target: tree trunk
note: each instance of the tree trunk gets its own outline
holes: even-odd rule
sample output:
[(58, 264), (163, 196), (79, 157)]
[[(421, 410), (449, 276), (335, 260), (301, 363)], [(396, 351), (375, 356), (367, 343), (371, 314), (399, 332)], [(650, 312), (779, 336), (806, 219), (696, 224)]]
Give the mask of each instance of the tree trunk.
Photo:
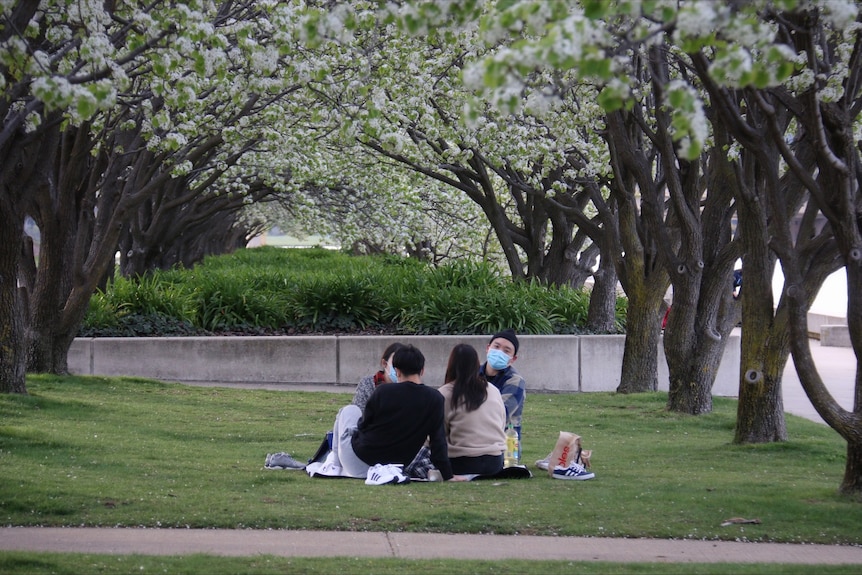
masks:
[(679, 282), (674, 291), (674, 300), (668, 316), (663, 340), (669, 375), (669, 390), (667, 406), (670, 411), (697, 415), (712, 412), (712, 397), (711, 390), (723, 349), (718, 331), (711, 338), (704, 333), (714, 327), (701, 325), (698, 329), (697, 296), (698, 290), (691, 286), (687, 289), (681, 289)]
[[(174, 234), (174, 227), (166, 228), (152, 227), (144, 230), (134, 226), (126, 226), (119, 240), (120, 262), (120, 273), (125, 277), (143, 276), (154, 270), (168, 270), (178, 265), (189, 269), (209, 255), (219, 255), (229, 253), (245, 245), (247, 232), (239, 221), (237, 210), (231, 210), (214, 214), (197, 222), (193, 220), (193, 216), (177, 216), (177, 220), (187, 223)], [(186, 211), (192, 211), (191, 204), (186, 204)], [(132, 218), (141, 222), (140, 213)], [(171, 220), (162, 216), (161, 220)]]
[(78, 239), (78, 227), (83, 195), (89, 176), (91, 142), (86, 128), (70, 128), (60, 133), (58, 128), (54, 127), (46, 131), (46, 140), (55, 142), (52, 154), (45, 159), (50, 167), (52, 184), (34, 195), (34, 210), (32, 214), (40, 230), (40, 255), (34, 284), (29, 295), (29, 313), (27, 371), (42, 373), (68, 374), (67, 357), (69, 348), (86, 309), (76, 311), (69, 304), (69, 295), (73, 288), (73, 276), (82, 264), (75, 252)]
[[(93, 141), (87, 125), (75, 128), (66, 128), (59, 136), (59, 143), (46, 156), (51, 163), (46, 172), (52, 176), (52, 185), (34, 197), (33, 215), (40, 227), (42, 238), (41, 251), (35, 286), (30, 296), (31, 317), (28, 368), (32, 371), (62, 374), (68, 373), (68, 350), (77, 332), (98, 283), (113, 266), (121, 221), (127, 209), (133, 206), (132, 193), (147, 193), (122, 177), (123, 173), (143, 174), (149, 166), (133, 165), (141, 156), (123, 153), (91, 155)], [(116, 130), (105, 150), (129, 150), (135, 135)]]
[[(862, 352), (862, 256), (858, 250), (849, 249), (847, 268), (848, 302), (848, 324), (851, 336), (851, 342), (857, 361), (853, 410), (852, 416), (841, 409), (841, 414), (847, 424), (841, 435), (847, 439), (847, 458), (844, 477), (840, 487), (841, 494), (862, 498), (862, 370), (859, 365), (859, 359)], [(855, 234), (855, 240), (860, 239)]]
[[(808, 332), (807, 313), (814, 296), (833, 267), (829, 264), (834, 254), (833, 245), (817, 252), (813, 262), (799, 256), (806, 254), (803, 238), (811, 236), (810, 230), (801, 229), (797, 237), (797, 250), (788, 249), (791, 234), (786, 223), (782, 236), (777, 243), (784, 248), (779, 251), (782, 267), (785, 271), (787, 309), (791, 348), (794, 364), (803, 388), (818, 413), (847, 443), (847, 458), (845, 464), (845, 473), (839, 488), (840, 493), (856, 498), (862, 498), (862, 373), (858, 362), (862, 349), (862, 248), (862, 232), (858, 219), (860, 200), (858, 180), (862, 174), (862, 166), (851, 130), (847, 126), (844, 131), (833, 135), (846, 162), (846, 171), (821, 169), (820, 188), (815, 188), (811, 198), (826, 209), (821, 210), (830, 223), (822, 229), (833, 234), (839, 255), (839, 261), (844, 264), (847, 284), (847, 324), (857, 366), (854, 381), (854, 398), (852, 411), (840, 406), (825, 385), (811, 356)], [(842, 200), (826, 203), (829, 193), (834, 193)]]
[[(68, 352), (86, 310), (86, 305), (80, 311), (75, 311), (68, 304), (73, 283), (71, 274), (77, 265), (73, 249), (77, 217), (77, 212), (64, 208), (64, 202), (60, 199), (56, 213), (42, 214), (40, 254), (35, 283), (29, 295), (29, 313), (27, 367), (28, 372), (68, 375)], [(71, 190), (62, 192), (72, 194)]]
[[(661, 320), (665, 305), (663, 298), (670, 283), (666, 269), (660, 264), (654, 241), (641, 223), (635, 200), (632, 196), (625, 197), (620, 193), (618, 234), (614, 238), (617, 274), (622, 280), (629, 301), (626, 319), (626, 335), (620, 384), (616, 391), (625, 393), (656, 391), (658, 387), (657, 378), (658, 348), (661, 332)], [(645, 232), (642, 238), (640, 232)]]
[[(768, 249), (766, 240), (746, 242), (748, 254), (742, 265), (744, 295), (741, 297), (743, 313), (741, 345), (740, 386), (734, 443), (763, 443), (787, 440), (787, 435), (783, 404), (782, 387), (783, 372), (790, 352), (787, 328), (787, 315), (783, 305), (773, 312), (772, 276), (774, 268), (774, 256)], [(765, 224), (759, 233), (766, 233)], [(742, 232), (744, 238), (749, 228)], [(746, 219), (740, 216), (740, 224)]]
[(667, 233), (665, 228), (667, 214), (665, 185), (656, 181), (656, 173), (662, 170), (655, 163), (655, 154), (650, 140), (646, 138), (635, 114), (622, 110), (608, 114), (606, 138), (615, 175), (608, 186), (616, 207), (616, 223), (606, 216), (603, 220), (608, 240), (613, 246), (616, 269), (629, 301), (626, 322), (626, 338), (620, 384), (616, 391), (623, 393), (654, 391), (658, 389), (657, 365), (662, 316), (665, 310), (664, 296), (670, 284), (667, 268), (667, 254), (677, 247), (678, 241)]
[(668, 364), (669, 378), (668, 407), (670, 411), (697, 415), (712, 412), (712, 389), (730, 333), (738, 322), (740, 303), (732, 295), (732, 271), (738, 255), (739, 242), (732, 240), (731, 214), (736, 182), (726, 151), (730, 141), (726, 133), (717, 126), (714, 133), (715, 143), (705, 163), (708, 194), (701, 202), (702, 191), (685, 177), (680, 178), (681, 188), (687, 191), (687, 202), (674, 202), (683, 239), (677, 257), (680, 264), (676, 270), (669, 270), (673, 279), (674, 301), (668, 320), (663, 343)]
[(743, 244), (742, 289), (742, 327), (739, 398), (734, 443), (764, 443), (787, 440), (787, 434), (783, 405), (782, 378), (789, 352), (786, 309), (782, 306), (775, 307), (772, 283), (777, 256), (770, 246), (771, 237), (770, 218), (775, 222), (782, 210), (794, 210), (798, 205), (788, 197), (784, 205), (769, 201), (770, 193), (776, 194), (789, 188), (780, 184), (777, 176), (778, 154), (771, 146), (763, 145), (758, 152), (743, 157), (739, 180), (740, 184), (737, 200), (738, 230)]
[(656, 391), (658, 387), (657, 369), (658, 363), (658, 348), (661, 332), (662, 297), (656, 290), (651, 290), (647, 293), (629, 293), (629, 300), (626, 327), (626, 334), (620, 383), (616, 391), (620, 393), (628, 393)]
[(752, 367), (741, 373), (740, 396), (737, 414), (737, 425), (734, 443), (743, 444), (785, 441), (787, 436), (782, 394), (782, 373), (788, 355), (775, 351), (764, 357), (764, 364), (759, 371), (756, 367)]
[(19, 291), (17, 285), (17, 271), (20, 252), (23, 241), (23, 220), (12, 206), (7, 194), (3, 193), (0, 197), (0, 393), (13, 393), (26, 394), (25, 375), (26, 362), (24, 325)]
[[(701, 348), (696, 348), (698, 353), (691, 358), (692, 362), (687, 362), (683, 369), (668, 369), (671, 374), (669, 383), (668, 410), (693, 415), (699, 415), (711, 412), (713, 407), (711, 390), (720, 361), (720, 354), (710, 353)], [(723, 347), (719, 347), (719, 352), (723, 351)]]
[(842, 494), (859, 498), (862, 494), (862, 442), (847, 442), (847, 457), (844, 476), (838, 491)]
[(68, 375), (68, 353), (74, 338), (64, 334), (50, 333), (42, 333), (31, 339), (28, 351), (28, 371), (36, 373), (50, 373), (60, 375)]
[(782, 329), (745, 329), (744, 323), (742, 334), (742, 346), (740, 370), (740, 387), (734, 443), (740, 444), (785, 441), (787, 437), (782, 391), (782, 377), (789, 353), (786, 326)]
[(208, 255), (229, 253), (239, 246), (244, 246), (248, 228), (257, 224), (243, 224), (240, 214), (247, 200), (261, 201), (273, 192), (268, 188), (256, 185), (244, 196), (212, 192), (190, 193), (186, 180), (175, 180), (161, 187), (138, 205), (127, 218), (118, 241), (120, 256), (120, 273), (125, 277), (143, 276), (156, 269), (166, 270), (180, 264), (188, 269)]
[(616, 318), (617, 287), (618, 281), (613, 259), (610, 254), (603, 254), (599, 262), (599, 267), (593, 275), (594, 281), (590, 297), (587, 322), (588, 329), (594, 333), (613, 333), (617, 331)]
[[(862, 290), (862, 271), (858, 262), (849, 258), (847, 267), (848, 303), (848, 327), (854, 352), (857, 358), (857, 367), (855, 379), (853, 411), (846, 410), (835, 400), (820, 377), (811, 355), (808, 334), (807, 317), (808, 303), (798, 294), (805, 289), (792, 290), (793, 296), (788, 297), (790, 337), (794, 363), (804, 390), (818, 413), (831, 428), (847, 441), (847, 453), (844, 476), (838, 490), (842, 494), (857, 498), (862, 497), (862, 420), (862, 371), (858, 367), (859, 345), (862, 341)], [(781, 259), (793, 276), (793, 285), (802, 286), (798, 271), (798, 262)], [(797, 271), (789, 270), (792, 265)], [(856, 235), (851, 229), (849, 235)]]
[[(676, 297), (669, 317), (663, 343), (668, 364), (669, 380), (668, 410), (693, 415), (711, 413), (713, 405), (711, 392), (729, 337), (739, 315), (737, 302), (731, 299), (729, 287), (717, 315), (702, 311), (690, 312), (684, 304), (677, 305)], [(701, 303), (711, 298), (707, 295), (700, 295)], [(715, 317), (716, 326), (710, 324), (709, 317)], [(695, 317), (683, 317), (691, 314)]]
[[(595, 243), (588, 243), (589, 237), (582, 231), (577, 229), (575, 223), (551, 202), (541, 195), (548, 192), (536, 190), (533, 195), (526, 194), (526, 198), (520, 198), (515, 204), (522, 205), (529, 209), (520, 210), (522, 219), (528, 240), (520, 244), (527, 255), (527, 278), (535, 278), (547, 285), (567, 286), (577, 289), (582, 288), (585, 281), (592, 273), (592, 268), (596, 262), (599, 250)], [(552, 229), (549, 240), (547, 232), (549, 222)]]
[(38, 131), (27, 135), (16, 132), (9, 141), (0, 144), (0, 393), (27, 393), (25, 382), (27, 339), (26, 326), (28, 318), (26, 283), (32, 280), (30, 268), (24, 269), (23, 284), (19, 285), (19, 273), (22, 269), (21, 262), (25, 254), (24, 222), (30, 200), (46, 182), (47, 167), (44, 163), (54, 142), (46, 141)]

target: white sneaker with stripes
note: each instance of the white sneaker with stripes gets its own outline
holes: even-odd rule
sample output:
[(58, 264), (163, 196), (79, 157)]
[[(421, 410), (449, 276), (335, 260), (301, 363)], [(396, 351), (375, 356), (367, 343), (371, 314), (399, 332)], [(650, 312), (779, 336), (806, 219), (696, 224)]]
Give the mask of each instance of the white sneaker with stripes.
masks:
[(411, 480), (402, 473), (402, 466), (394, 464), (377, 464), (369, 468), (365, 484), (370, 485), (398, 484), (408, 482)]

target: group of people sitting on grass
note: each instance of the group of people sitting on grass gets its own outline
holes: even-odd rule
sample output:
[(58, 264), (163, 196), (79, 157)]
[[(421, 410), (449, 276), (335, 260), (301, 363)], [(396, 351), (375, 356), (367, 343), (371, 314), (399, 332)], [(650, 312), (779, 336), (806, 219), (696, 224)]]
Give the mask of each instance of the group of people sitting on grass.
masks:
[[(443, 385), (436, 390), (421, 383), (426, 360), (420, 350), (409, 344), (393, 343), (384, 352), (377, 372), (360, 380), (351, 404), (339, 409), (333, 429), (307, 464), (302, 464), (285, 452), (267, 455), (265, 466), (270, 469), (305, 469), (310, 476), (365, 478), (368, 484), (403, 483), (411, 480), (466, 481), (483, 477), (496, 477), (507, 472), (504, 463), (507, 427), (512, 426), (520, 442), (522, 413), (526, 392), (525, 380), (511, 364), (517, 359), (519, 341), (515, 331), (508, 329), (492, 335), (486, 350), (486, 362), (481, 364), (475, 347), (463, 343), (456, 345), (450, 353)], [(590, 479), (593, 475), (582, 468), (553, 474), (566, 479)], [(518, 465), (507, 469), (510, 477), (530, 477), (527, 467)]]

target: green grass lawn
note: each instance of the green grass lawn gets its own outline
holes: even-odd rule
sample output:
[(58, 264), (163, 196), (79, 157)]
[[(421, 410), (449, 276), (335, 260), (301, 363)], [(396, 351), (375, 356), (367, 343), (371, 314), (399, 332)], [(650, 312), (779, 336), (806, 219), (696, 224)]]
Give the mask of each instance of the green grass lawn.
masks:
[(678, 564), (663, 563), (643, 564), (600, 562), (538, 561), (420, 560), (349, 558), (291, 558), (264, 556), (244, 558), (195, 555), (187, 557), (121, 556), (71, 554), (17, 553), (0, 553), (0, 571), (5, 575), (87, 575), (164, 573), (174, 575), (184, 574), (195, 575), (259, 575), (294, 574), (322, 575), (367, 573), (377, 575), (402, 575), (409, 573), (457, 575), (514, 575), (559, 573), (585, 575), (726, 575), (851, 575), (858, 575), (859, 565), (816, 565), (746, 564), (721, 563), (711, 564), (684, 563)]
[[(21, 526), (119, 526), (391, 531), (678, 538), (862, 545), (862, 505), (836, 494), (844, 469), (845, 443), (828, 427), (788, 415), (789, 442), (779, 444), (732, 446), (736, 401), (717, 397), (713, 414), (695, 417), (665, 412), (666, 394), (529, 394), (524, 415), (523, 458), (528, 465), (549, 453), (560, 429), (579, 433), (593, 453), (594, 480), (578, 482), (555, 481), (533, 467), (534, 479), (461, 483), (415, 483), (399, 486), (369, 487), (359, 480), (312, 479), (300, 471), (272, 471), (262, 468), (266, 452), (288, 451), (301, 460), (311, 456), (349, 394), (203, 388), (126, 378), (29, 376), (29, 396), (0, 395), (0, 523)], [(760, 524), (720, 525), (733, 516), (760, 520)], [(26, 558), (28, 554), (1, 554), (8, 560)], [(0, 562), (0, 570), (10, 573), (10, 564)]]

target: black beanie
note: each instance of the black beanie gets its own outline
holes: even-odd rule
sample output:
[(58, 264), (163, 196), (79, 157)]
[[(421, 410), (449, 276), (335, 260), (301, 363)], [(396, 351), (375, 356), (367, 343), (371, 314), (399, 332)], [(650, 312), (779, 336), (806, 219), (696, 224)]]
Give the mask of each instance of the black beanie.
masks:
[(519, 342), (516, 333), (511, 329), (506, 329), (494, 334), (489, 342), (489, 345), (494, 339), (501, 338), (506, 339), (512, 343), (514, 347), (515, 354), (516, 356), (519, 348)]

